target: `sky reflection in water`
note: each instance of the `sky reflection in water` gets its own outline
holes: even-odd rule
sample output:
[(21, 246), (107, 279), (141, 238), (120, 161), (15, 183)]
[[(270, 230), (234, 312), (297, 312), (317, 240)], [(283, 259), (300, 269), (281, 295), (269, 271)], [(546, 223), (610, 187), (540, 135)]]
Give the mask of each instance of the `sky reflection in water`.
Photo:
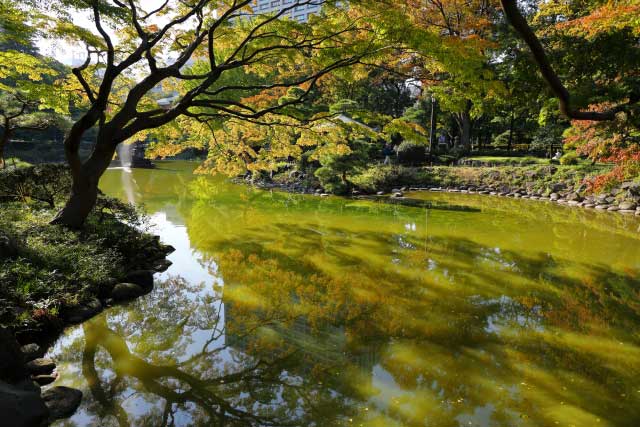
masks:
[(145, 206), (163, 241), (176, 247), (172, 268), (157, 277), (154, 292), (127, 305), (116, 307), (80, 326), (70, 328), (49, 354), (59, 361), (60, 385), (76, 386), (86, 393), (77, 415), (56, 425), (155, 426), (165, 425), (428, 426), (640, 426), (640, 220), (537, 203), (467, 195), (415, 194), (410, 206), (260, 191), (226, 183), (223, 179), (191, 176), (192, 164), (168, 161), (158, 170), (109, 170), (102, 182), (102, 191)]

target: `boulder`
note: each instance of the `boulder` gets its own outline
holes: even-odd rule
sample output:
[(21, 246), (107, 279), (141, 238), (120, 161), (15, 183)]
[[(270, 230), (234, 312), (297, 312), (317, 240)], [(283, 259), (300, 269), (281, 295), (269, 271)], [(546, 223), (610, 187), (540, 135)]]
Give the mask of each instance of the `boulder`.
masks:
[(127, 274), (124, 279), (124, 282), (129, 283), (135, 284), (141, 287), (146, 290), (150, 290), (153, 288), (154, 280), (153, 276), (155, 272), (150, 270), (136, 270), (138, 271), (133, 271)]
[(27, 363), (25, 366), (28, 372), (34, 375), (50, 374), (56, 367), (56, 365), (54, 361), (50, 359), (46, 358), (37, 358)]
[(161, 249), (163, 250), (161, 251), (167, 255), (172, 253), (175, 252), (176, 249), (171, 245), (162, 245)]
[(118, 283), (112, 291), (112, 298), (116, 301), (123, 301), (133, 299), (143, 295), (148, 292), (140, 286), (136, 284), (130, 283)]
[(0, 233), (0, 259), (16, 257), (18, 253), (18, 249), (16, 244), (7, 234)]
[(620, 210), (621, 209), (617, 206), (611, 206), (606, 210), (608, 211), (615, 212)]
[(32, 377), (33, 380), (41, 386), (47, 385), (52, 383), (57, 379), (57, 375), (53, 374), (48, 374), (44, 375), (37, 375)]
[(102, 304), (96, 297), (78, 305), (67, 308), (63, 311), (63, 317), (67, 322), (72, 323), (79, 323), (84, 321), (94, 316), (102, 311)]
[(24, 362), (28, 362), (41, 357), (44, 355), (44, 351), (38, 344), (34, 343), (30, 343), (21, 347), (20, 350), (23, 355)]
[(622, 210), (634, 210), (637, 208), (637, 204), (633, 202), (627, 201), (625, 201), (619, 204), (619, 208)]
[(560, 196), (558, 193), (554, 192), (550, 194), (549, 197), (550, 200), (557, 200), (561, 197)]
[(0, 381), (0, 412), (2, 419), (1, 425), (16, 427), (28, 427), (45, 425), (50, 413), (40, 395), (40, 390), (26, 390), (17, 386), (11, 385)]
[(163, 272), (167, 270), (172, 264), (172, 262), (166, 259), (159, 261), (153, 266), (154, 271), (159, 272)]
[(573, 193), (569, 193), (566, 197), (565, 196), (566, 200), (571, 201), (581, 202), (583, 199), (578, 193), (572, 192)]
[(71, 416), (77, 409), (81, 402), (83, 396), (81, 391), (68, 387), (58, 386), (47, 390), (42, 393), (42, 398), (49, 411), (49, 421), (53, 421), (57, 419), (65, 418)]
[(23, 378), (26, 374), (23, 363), (24, 363), (23, 356), (18, 343), (13, 334), (7, 329), (3, 327), (0, 327), (0, 378), (11, 381)]

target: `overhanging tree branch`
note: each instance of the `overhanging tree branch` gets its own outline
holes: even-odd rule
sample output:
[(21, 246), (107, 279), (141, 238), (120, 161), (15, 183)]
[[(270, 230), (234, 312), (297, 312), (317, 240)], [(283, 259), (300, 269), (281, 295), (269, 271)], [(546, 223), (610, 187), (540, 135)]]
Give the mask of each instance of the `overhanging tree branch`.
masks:
[(575, 120), (608, 121), (615, 119), (616, 114), (627, 110), (633, 105), (640, 102), (640, 94), (636, 93), (629, 94), (628, 102), (601, 112), (597, 111), (583, 111), (575, 109), (572, 104), (570, 92), (565, 87), (551, 64), (541, 43), (519, 10), (517, 4), (517, 0), (501, 0), (501, 4), (508, 21), (529, 47), (534, 57), (534, 59), (545, 80), (559, 100), (560, 112), (567, 117)]

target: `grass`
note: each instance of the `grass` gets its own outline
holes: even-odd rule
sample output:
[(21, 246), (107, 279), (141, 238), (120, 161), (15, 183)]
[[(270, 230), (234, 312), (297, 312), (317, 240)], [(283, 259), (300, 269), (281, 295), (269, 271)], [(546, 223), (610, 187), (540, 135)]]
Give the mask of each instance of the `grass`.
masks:
[(5, 166), (7, 169), (16, 168), (21, 168), (31, 166), (31, 164), (27, 162), (15, 157), (10, 157), (12, 158), (6, 158), (5, 161)]
[(584, 164), (570, 166), (556, 165), (500, 166), (492, 167), (476, 167), (460, 166), (454, 167), (442, 166), (413, 168), (394, 165), (393, 166), (373, 167), (364, 170), (350, 179), (354, 186), (361, 191), (370, 192), (381, 190), (388, 191), (393, 188), (399, 188), (405, 186), (457, 186), (464, 185), (521, 188), (526, 188), (546, 193), (550, 193), (555, 184), (564, 184), (566, 189), (583, 190), (585, 180), (607, 172), (611, 166)]
[[(0, 237), (18, 252), (0, 251), (0, 325), (18, 330), (22, 328), (46, 327), (62, 324), (57, 317), (64, 308), (73, 306), (91, 298), (107, 296), (115, 281), (121, 280), (128, 271), (148, 268), (149, 263), (164, 257), (160, 245), (151, 235), (144, 233), (147, 218), (132, 207), (116, 200), (102, 197), (82, 230), (71, 230), (49, 224), (65, 197), (56, 195), (54, 205), (26, 197), (11, 197), (10, 190), (0, 200)], [(31, 171), (41, 180), (59, 181), (64, 179), (65, 168), (47, 169), (50, 173), (42, 174), (42, 167), (15, 169), (20, 178)], [(10, 179), (13, 172), (9, 170), (0, 173), (0, 187), (5, 188), (17, 181), (23, 187), (31, 181)]]
[(550, 164), (549, 159), (544, 158), (540, 158), (532, 156), (523, 156), (519, 157), (513, 156), (512, 157), (506, 156), (472, 156), (464, 158), (472, 160), (499, 165), (520, 164)]

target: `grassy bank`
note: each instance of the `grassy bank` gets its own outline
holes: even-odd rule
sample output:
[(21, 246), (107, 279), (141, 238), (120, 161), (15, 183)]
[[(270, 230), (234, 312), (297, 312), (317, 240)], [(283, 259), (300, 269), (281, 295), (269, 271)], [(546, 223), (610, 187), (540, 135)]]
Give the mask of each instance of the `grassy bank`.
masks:
[(70, 181), (66, 171), (62, 166), (44, 165), (0, 172), (0, 284), (0, 323), (18, 334), (25, 333), (36, 334), (53, 332), (60, 329), (68, 319), (68, 314), (90, 301), (107, 299), (114, 285), (123, 280), (132, 271), (151, 268), (164, 258), (166, 251), (154, 236), (145, 233), (145, 216), (132, 207), (115, 200), (102, 196), (83, 229), (75, 231), (48, 224), (64, 199)]
[(509, 189), (516, 189), (520, 188), (548, 194), (555, 191), (559, 188), (569, 191), (586, 191), (586, 186), (585, 182), (597, 175), (601, 174), (607, 170), (606, 166), (579, 165), (575, 166), (549, 165), (532, 165), (528, 166), (467, 167), (463, 166), (452, 167), (442, 166), (415, 168), (399, 166), (378, 166), (367, 169), (349, 179), (354, 188), (360, 191), (371, 193), (379, 191), (389, 191), (394, 188), (406, 186), (438, 186), (442, 187), (457, 186), (484, 186)]

